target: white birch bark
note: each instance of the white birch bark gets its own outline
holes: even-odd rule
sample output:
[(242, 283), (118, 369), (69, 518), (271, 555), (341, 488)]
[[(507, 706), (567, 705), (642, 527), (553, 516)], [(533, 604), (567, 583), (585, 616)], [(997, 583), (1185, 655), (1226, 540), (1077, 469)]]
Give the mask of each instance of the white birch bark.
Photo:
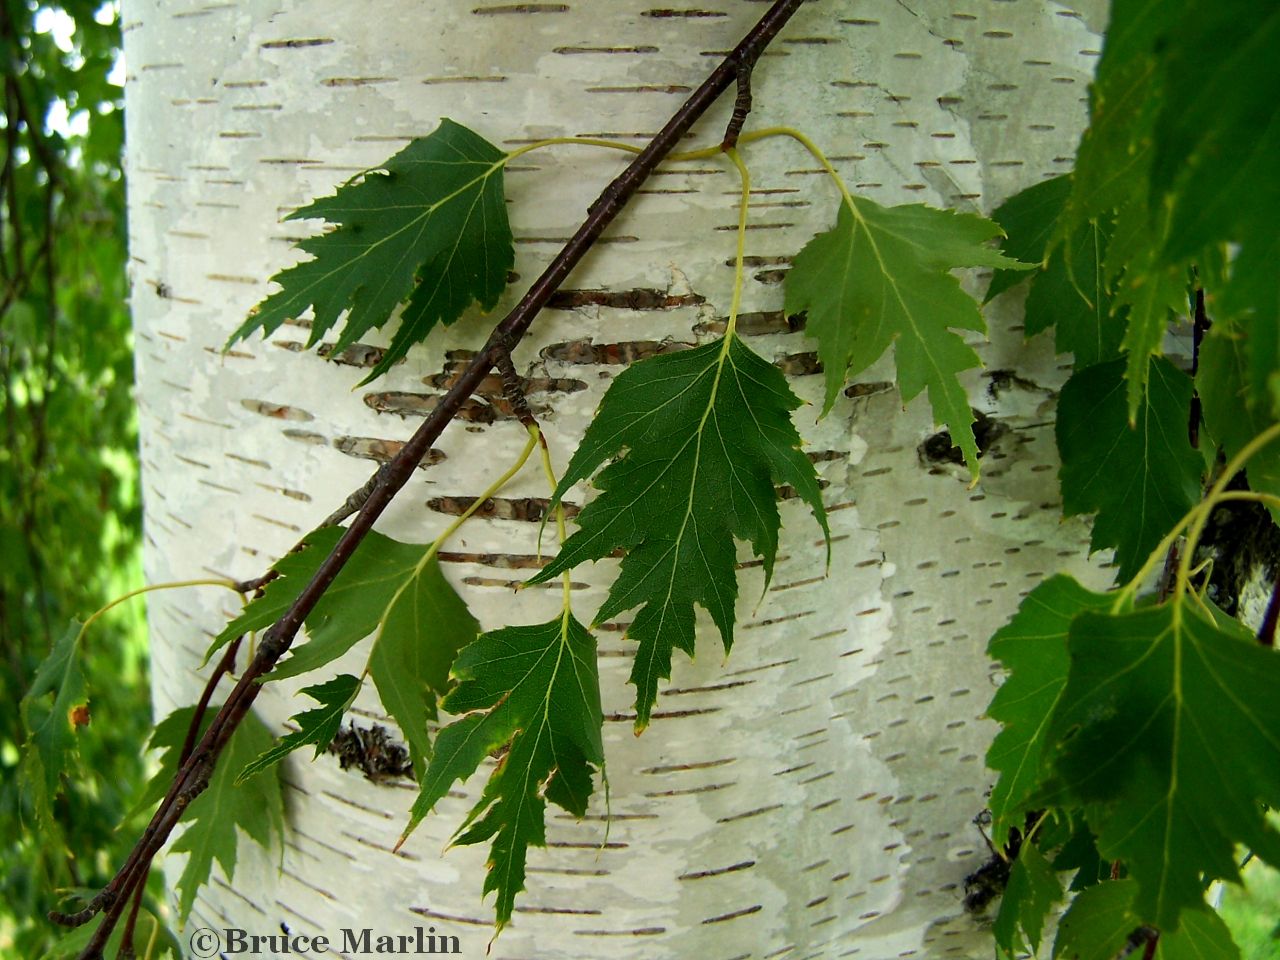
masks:
[[(996, 679), (984, 643), (1036, 581), (1060, 568), (1088, 576), (1086, 528), (1060, 519), (1050, 401), (1065, 375), (1046, 338), (1022, 342), (1020, 292), (1000, 297), (987, 312), (991, 339), (974, 342), (986, 365), (966, 378), (973, 404), (1001, 425), (975, 489), (961, 468), (924, 459), (917, 448), (935, 429), (923, 397), (903, 410), (883, 361), (820, 423), (811, 342), (781, 319), (779, 271), (812, 234), (833, 222), (836, 198), (811, 159), (779, 140), (748, 148), (755, 187), (742, 330), (755, 350), (781, 361), (807, 406), (796, 417), (827, 486), (834, 547), (829, 571), (814, 522), (794, 502), (785, 503), (782, 555), (765, 596), (758, 566), (742, 570), (738, 642), (727, 662), (706, 630), (696, 664), (679, 657), (645, 736), (631, 735), (630, 643), (610, 627), (599, 634), (613, 822), (607, 833), (602, 791), (585, 822), (551, 816), (547, 849), (531, 851), (528, 886), (492, 958), (989, 957), (989, 933), (961, 908), (963, 879), (990, 855), (975, 825), (991, 778), (982, 761), (994, 727), (981, 716)], [(335, 507), (411, 429), (457, 360), (450, 351), (477, 347), (494, 318), (473, 317), (434, 337), (378, 383), (353, 391), (364, 370), (301, 351), (306, 329), (291, 327), (219, 352), (307, 228), (281, 217), (451, 117), (502, 146), (574, 133), (643, 142), (766, 8), (755, 0), (684, 2), (673, 17), (647, 0), (505, 4), (493, 0), (172, 2), (125, 0), (129, 206), (150, 579), (257, 575)], [(1044, 0), (815, 0), (804, 7), (756, 68), (751, 125), (796, 124), (825, 146), (852, 187), (883, 203), (926, 202), (987, 212), (1014, 191), (1067, 169), (1084, 119), (1086, 88), (1100, 43), (1102, 0), (1067, 7)], [(442, 849), (484, 782), (480, 773), (443, 802), (398, 854), (391, 853), (413, 795), (411, 784), (375, 785), (325, 759), (285, 764), (289, 830), (283, 861), (242, 848), (234, 883), (219, 877), (201, 895), (190, 925), (339, 935), (343, 926), (399, 935), (419, 925), (460, 937), (464, 956), (483, 957), (493, 910), (481, 900), (484, 849)], [(729, 306), (737, 182), (727, 163), (664, 166), (567, 284), (623, 296), (543, 314), (515, 358), (523, 373), (547, 379), (533, 396), (562, 467), (632, 341), (690, 343), (713, 335)], [(524, 157), (507, 178), (520, 277), (500, 313), (558, 249), (622, 159), (576, 146)], [(483, 400), (473, 420), (455, 423), (379, 525), (390, 536), (427, 542), (447, 520), (450, 498), (475, 494), (518, 452), (522, 431)], [(471, 521), (446, 551), (446, 571), (486, 628), (547, 619), (557, 601), (548, 591), (511, 592), (533, 563), (537, 524), (501, 516)], [(191, 702), (203, 683), (195, 668), (232, 607), (212, 592), (155, 595), (150, 607), (156, 711)], [(575, 571), (577, 612), (588, 622), (616, 569), (613, 560)], [(260, 715), (276, 726), (302, 706), (287, 683), (260, 696)], [(357, 704), (360, 722), (388, 724), (369, 684)], [(732, 97), (728, 95), (695, 139), (718, 143)], [(505, 496), (546, 496), (542, 478), (530, 468)], [(620, 305), (633, 290), (659, 291), (663, 304)]]

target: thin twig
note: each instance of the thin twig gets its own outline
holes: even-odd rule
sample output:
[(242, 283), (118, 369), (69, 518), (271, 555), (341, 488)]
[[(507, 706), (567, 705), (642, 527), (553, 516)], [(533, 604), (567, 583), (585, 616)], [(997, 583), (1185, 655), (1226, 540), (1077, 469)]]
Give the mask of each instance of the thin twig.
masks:
[(337, 509), (323, 520), (320, 526), (325, 527), (336, 526), (360, 511), (374, 491), (384, 478), (390, 465), (389, 461), (381, 465), (365, 484), (351, 493)]
[(194, 747), (203, 719), (216, 687), (224, 675), (230, 675), (234, 668), (235, 662), (243, 637), (237, 637), (227, 648), (206, 684), (192, 717), (178, 759), (179, 765), (186, 762)]
[[(125, 896), (142, 878), (141, 864), (148, 864), (174, 827), (183, 807), (206, 786), (215, 760), (261, 690), (260, 680), (286, 651), (305, 620), (400, 488), (408, 481), (417, 465), (493, 367), (500, 352), (508, 352), (522, 339), (534, 318), (654, 169), (737, 76), (739, 63), (753, 62), (805, 0), (777, 0), (731, 53), (696, 90), (631, 164), (607, 186), (581, 226), (506, 318), (497, 325), (484, 346), (400, 451), (379, 473), (379, 479), (341, 538), (281, 619), (264, 633), (256, 654), (186, 762), (182, 764), (166, 796), (126, 863), (104, 890)], [(106, 908), (105, 916), (78, 960), (101, 960), (103, 947), (118, 921), (124, 901), (117, 898)]]
[(117, 960), (133, 960), (136, 955), (133, 946), (135, 931), (139, 912), (146, 889), (147, 876), (145, 873), (142, 880), (137, 886), (133, 895), (129, 913), (124, 926), (121, 946)]

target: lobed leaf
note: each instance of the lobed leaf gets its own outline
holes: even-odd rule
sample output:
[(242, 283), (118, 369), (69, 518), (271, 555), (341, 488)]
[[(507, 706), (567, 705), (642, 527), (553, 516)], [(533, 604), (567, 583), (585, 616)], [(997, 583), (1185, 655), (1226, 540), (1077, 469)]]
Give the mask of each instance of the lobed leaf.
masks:
[(1128, 321), (1122, 346), (1126, 353), (1126, 378), (1129, 422), (1135, 424), (1146, 394), (1151, 356), (1160, 354), (1162, 342), (1172, 316), (1186, 307), (1186, 284), (1178, 270), (1158, 266), (1155, 262), (1140, 259), (1128, 265), (1116, 294), (1117, 303), (1127, 308)]
[[(289, 654), (266, 678), (272, 680), (295, 676), (323, 667), (371, 634), (376, 635), (367, 667), (386, 709), (406, 737), (416, 776), (421, 776), (430, 747), (425, 724), (435, 715), (435, 700), (449, 689), (449, 670), (457, 651), (473, 640), (479, 631), (477, 622), (442, 573), (434, 555), (427, 557), (428, 546), (401, 543), (376, 532), (369, 533), (305, 620), (308, 639)], [(274, 567), (281, 575), (215, 638), (208, 655), (237, 635), (273, 624), (292, 603), (345, 532), (335, 526), (308, 533), (302, 549), (281, 559)]]
[(803, 453), (789, 413), (800, 405), (782, 374), (731, 334), (726, 339), (635, 363), (614, 380), (555, 492), (557, 502), (576, 483), (592, 475), (600, 495), (577, 516), (578, 528), (565, 542), (557, 556), (528, 582), (543, 582), (588, 560), (602, 559), (620, 548), (626, 552), (619, 575), (595, 618), (600, 623), (639, 605), (627, 634), (639, 644), (630, 680), (637, 686), (637, 732), (648, 724), (660, 679), (670, 677), (672, 650), (694, 653), (694, 603), (709, 611), (727, 650), (731, 649), (737, 593), (735, 540), (747, 540), (763, 561), (766, 583), (771, 576), (778, 543), (777, 485), (790, 484), (809, 506), (826, 535), (828, 529), (815, 469)]
[(1060, 921), (1053, 951), (1054, 960), (1114, 960), (1125, 948), (1131, 934), (1142, 925), (1131, 908), (1136, 888), (1134, 881), (1126, 879), (1107, 881), (1088, 888), (1077, 895)]
[(1163, 358), (1150, 358), (1150, 383), (1132, 427), (1129, 422), (1123, 359), (1077, 371), (1064, 386), (1059, 399), (1056, 435), (1062, 463), (1060, 478), (1065, 516), (1096, 511), (1091, 543), (1092, 551), (1114, 546), (1119, 580), (1132, 578), (1156, 546), (1199, 499), (1202, 459), (1190, 445), (1187, 434), (1192, 384), (1188, 377)]
[(935, 420), (945, 424), (976, 478), (978, 453), (972, 430), (972, 409), (956, 374), (980, 365), (977, 355), (953, 329), (985, 331), (978, 306), (949, 271), (966, 266), (1030, 269), (986, 245), (1002, 233), (998, 225), (981, 217), (915, 205), (886, 208), (862, 197), (850, 197), (839, 206), (835, 229), (815, 236), (797, 256), (786, 278), (785, 310), (808, 313), (806, 333), (816, 339), (826, 378), (825, 414), (848, 378), (866, 369), (893, 345), (901, 395), (905, 403), (927, 389)]
[(998, 944), (1009, 956), (1022, 955), (1024, 936), (1032, 955), (1038, 951), (1046, 919), (1054, 904), (1062, 900), (1062, 886), (1054, 870), (1034, 842), (1024, 842), (1011, 868), (1009, 878), (992, 931)]
[(343, 674), (323, 684), (303, 688), (300, 692), (306, 694), (321, 704), (320, 708), (294, 715), (291, 719), (300, 729), (277, 740), (273, 746), (246, 765), (236, 778), (236, 786), (277, 763), (290, 753), (308, 744), (314, 747), (313, 760), (325, 752), (337, 734), (344, 716), (354, 701), (362, 684), (361, 678)]
[[(1006, 199), (991, 215), (991, 220), (999, 226), (1006, 236), (1001, 248), (1005, 254), (1025, 264), (1037, 265), (1042, 269), (1046, 268), (1048, 255), (1056, 239), (1059, 227), (1058, 223), (1071, 192), (1072, 183), (1069, 175), (1061, 175), (1035, 184)], [(1036, 273), (1028, 274), (1020, 269), (997, 269), (982, 302), (988, 302), (998, 295), (1030, 277), (1039, 277)]]
[(415, 140), (380, 167), (340, 186), (333, 196), (322, 198), (292, 213), (287, 219), (322, 219), (338, 228), (300, 242), (298, 246), (313, 257), (273, 276), (280, 289), (265, 299), (228, 341), (228, 346), (260, 329), (267, 336), (311, 307), (314, 313), (308, 345), (313, 347), (347, 310), (346, 322), (332, 351), (340, 353), (370, 329), (385, 325), (398, 305), (409, 298), (396, 334), (385, 354), (362, 383), (382, 375), (415, 344), (424, 340), (437, 323), (453, 324), (474, 301), (487, 311), (495, 306), (514, 262), (513, 243), (505, 207), (503, 173), (507, 155), (472, 131), (445, 118), (432, 134)]
[(1263, 806), (1280, 804), (1280, 704), (1280, 656), (1261, 646), (1239, 623), (1222, 617), (1215, 622), (1184, 599), (1118, 617), (1085, 612), (1074, 620), (1069, 631), (1070, 672), (1049, 730), (1055, 779), (1044, 800), (1054, 804), (1069, 801), (1083, 805), (1103, 858), (1123, 861), (1136, 884), (1134, 913), (1164, 931), (1176, 930), (1184, 912), (1201, 906), (1207, 879), (1239, 880), (1236, 847), (1242, 844), (1272, 864), (1280, 863), (1280, 835), (1266, 820)]
[(986, 713), (1002, 725), (987, 754), (987, 765), (1000, 774), (987, 803), (992, 814), (992, 841), (998, 848), (1007, 844), (1010, 828), (1022, 828), (1032, 798), (1042, 785), (1042, 767), (1050, 721), (1067, 680), (1069, 665), (1067, 638), (1071, 623), (1081, 612), (1106, 610), (1112, 598), (1087, 590), (1067, 574), (1058, 574), (1038, 585), (1023, 601), (1013, 618), (990, 638), (988, 654), (1001, 662), (1009, 674), (992, 699)]
[(18, 777), (24, 798), (34, 812), (38, 826), (56, 832), (53, 804), (61, 789), (61, 778), (79, 769), (78, 730), (89, 722), (87, 684), (80, 663), (79, 640), (83, 629), (78, 622), (72, 620), (54, 644), (48, 656), (40, 663), (29, 689), (20, 702), (21, 723), (28, 733)]
[(1166, 21), (1165, 31), (1158, 34), (1165, 104), (1155, 123), (1151, 179), (1153, 200), (1168, 196), (1173, 204), (1171, 228), (1165, 242), (1165, 257), (1170, 260), (1196, 256), (1205, 245), (1215, 242), (1270, 242), (1280, 210), (1280, 185), (1276, 181), (1276, 157), (1280, 149), (1280, 115), (1276, 110), (1276, 95), (1280, 87), (1280, 7), (1243, 0), (1190, 0), (1178, 21)]
[(172, 852), (190, 854), (176, 885), (179, 891), (178, 913), (183, 924), (189, 916), (197, 892), (208, 882), (214, 862), (218, 863), (228, 881), (233, 879), (237, 861), (237, 832), (243, 832), (265, 849), (284, 834), (284, 810), (279, 781), (273, 776), (257, 777), (243, 784), (237, 782), (237, 773), (272, 745), (272, 734), (251, 710), (231, 735), (210, 778), (208, 787), (188, 805), (181, 818), (188, 825), (171, 848)]
[[(1156, 931), (1142, 922), (1134, 904), (1138, 886), (1131, 878), (1104, 882), (1080, 893), (1061, 919), (1053, 952), (1054, 960), (1111, 960), (1144, 947), (1150, 933)], [(1225, 924), (1217, 913), (1202, 906), (1185, 912), (1181, 926), (1176, 930), (1160, 930), (1153, 960), (1240, 960), (1240, 952)]]
[(445, 709), (461, 717), (440, 732), (401, 843), (456, 782), (466, 779), (494, 752), (508, 748), (491, 775), (481, 797), (459, 829), (456, 843), (471, 844), (493, 839), (484, 892), (497, 891), (496, 916), (499, 931), (509, 921), (515, 897), (524, 887), (527, 848), (545, 845), (545, 801), (549, 800), (577, 816), (583, 816), (592, 787), (592, 771), (603, 771), (602, 719), (594, 637), (567, 612), (545, 624), (503, 628), (483, 635), (459, 655), (453, 671), (460, 684), (442, 702)]
[[(1213, 440), (1220, 444), (1227, 459), (1232, 458), (1246, 445), (1275, 422), (1268, 405), (1258, 401), (1249, 388), (1250, 371), (1245, 338), (1226, 324), (1220, 322), (1210, 329), (1201, 345), (1196, 381), (1197, 392), (1201, 399), (1205, 427)], [(1249, 489), (1280, 496), (1280, 443), (1272, 442), (1252, 456), (1246, 467)], [(1270, 506), (1272, 516), (1280, 521), (1280, 508)]]

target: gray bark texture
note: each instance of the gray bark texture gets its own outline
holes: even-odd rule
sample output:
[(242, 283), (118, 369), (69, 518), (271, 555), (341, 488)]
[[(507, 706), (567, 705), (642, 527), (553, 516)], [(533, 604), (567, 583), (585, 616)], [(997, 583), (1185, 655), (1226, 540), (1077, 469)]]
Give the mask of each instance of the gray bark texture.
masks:
[[(966, 378), (973, 406), (991, 418), (980, 483), (923, 444), (936, 431), (924, 396), (902, 408), (889, 357), (857, 380), (823, 421), (813, 343), (780, 313), (788, 258), (834, 221), (837, 198), (815, 163), (787, 140), (748, 145), (754, 187), (741, 330), (754, 350), (780, 364), (807, 405), (795, 416), (824, 481), (834, 540), (829, 570), (817, 527), (797, 501), (784, 501), (781, 557), (769, 589), (744, 549), (736, 648), (726, 660), (707, 621), (695, 663), (679, 655), (645, 736), (632, 736), (631, 647), (619, 623), (599, 631), (612, 823), (599, 789), (587, 819), (552, 814), (511, 925), (491, 947), (491, 958), (862, 958), (991, 956), (989, 932), (962, 908), (964, 878), (991, 856), (974, 819), (992, 779), (982, 760), (995, 727), (982, 716), (999, 676), (984, 652), (988, 637), (1039, 580), (1062, 568), (1095, 581), (1083, 522), (1060, 522), (1051, 410), (1065, 373), (1047, 337), (1023, 340), (1020, 290), (999, 297), (986, 312), (991, 337), (972, 339), (985, 364)], [(129, 215), (150, 580), (259, 575), (403, 442), (467, 356), (581, 220), (600, 187), (626, 163), (620, 155), (572, 145), (523, 156), (507, 177), (519, 277), (497, 312), (439, 331), (382, 380), (356, 390), (378, 338), (332, 361), (303, 350), (305, 322), (220, 351), (311, 225), (282, 218), (452, 117), (504, 148), (555, 135), (594, 135), (644, 143), (766, 8), (760, 0), (712, 0), (659, 9), (649, 0), (505, 4), (491, 0), (170, 2), (126, 0)], [(1101, 0), (1068, 6), (1043, 0), (810, 0), (757, 65), (749, 128), (786, 122), (805, 130), (829, 152), (852, 188), (884, 204), (922, 202), (985, 213), (1015, 191), (1070, 168), (1105, 15)], [(412, 782), (372, 783), (327, 757), (310, 764), (297, 753), (284, 767), (289, 830), (282, 860), (244, 844), (233, 883), (218, 875), (199, 897), (190, 925), (339, 936), (345, 926), (396, 935), (420, 926), (459, 937), (464, 956), (484, 957), (493, 911), (482, 899), (484, 848), (443, 849), (483, 785), (483, 770), (448, 797), (397, 854), (392, 849), (414, 795)], [(562, 469), (609, 383), (628, 359), (715, 336), (730, 305), (738, 183), (727, 162), (666, 163), (581, 266), (514, 356)], [(536, 534), (521, 501), (548, 492), (531, 468), (444, 550), (445, 571), (486, 628), (546, 620), (557, 607), (556, 590), (511, 591), (536, 565)], [(378, 526), (399, 539), (426, 542), (518, 452), (524, 434), (490, 389), (469, 406)], [(156, 713), (195, 700), (206, 643), (234, 611), (231, 595), (209, 590), (155, 594), (150, 604)], [(617, 568), (612, 560), (574, 571), (576, 611), (588, 623)], [(276, 729), (308, 702), (292, 694), (323, 677), (270, 686), (254, 709)], [(728, 93), (689, 142), (718, 143), (733, 100)], [(355, 706), (357, 723), (390, 725), (369, 683)], [(358, 673), (366, 653), (359, 647), (336, 667)]]

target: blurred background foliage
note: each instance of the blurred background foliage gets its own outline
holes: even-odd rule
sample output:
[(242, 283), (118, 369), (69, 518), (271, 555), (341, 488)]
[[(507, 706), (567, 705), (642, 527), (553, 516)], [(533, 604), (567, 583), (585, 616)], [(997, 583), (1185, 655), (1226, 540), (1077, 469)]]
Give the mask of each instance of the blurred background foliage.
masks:
[(151, 726), (141, 605), (123, 605), (96, 623), (84, 647), (93, 719), (80, 738), (81, 770), (58, 800), (60, 835), (36, 829), (17, 787), (17, 765), (23, 740), (18, 705), (38, 665), (72, 617), (82, 618), (141, 582), (138, 554), (140, 523), (132, 385), (132, 347), (127, 306), (119, 11), (115, 4), (93, 0), (47, 4), (0, 0), (0, 42), (4, 59), (0, 199), (0, 431), (0, 723), (0, 956), (39, 958), (57, 935), (43, 916), (67, 891), (104, 885), (138, 831), (117, 829), (134, 802), (144, 771), (141, 749)]

